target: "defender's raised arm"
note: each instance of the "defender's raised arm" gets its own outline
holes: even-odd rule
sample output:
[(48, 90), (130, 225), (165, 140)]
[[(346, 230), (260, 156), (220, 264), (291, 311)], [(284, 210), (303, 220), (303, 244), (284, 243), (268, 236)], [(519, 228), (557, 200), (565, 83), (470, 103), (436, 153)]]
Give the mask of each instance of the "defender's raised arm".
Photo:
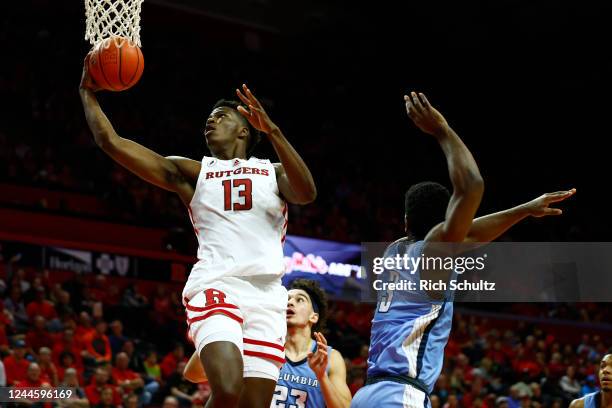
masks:
[(431, 230), (425, 239), (429, 241), (446, 242), (462, 242), (466, 236), (471, 226), (473, 218), (480, 204), (484, 189), (484, 183), (476, 163), (471, 153), (459, 137), (449, 125), (441, 113), (431, 106), (425, 95), (412, 92), (410, 96), (405, 95), (406, 108), (409, 116), (418, 127), (424, 132), (434, 136), (439, 143), (446, 157), (450, 177), (453, 187), (453, 191), (447, 208), (445, 221), (439, 224)]

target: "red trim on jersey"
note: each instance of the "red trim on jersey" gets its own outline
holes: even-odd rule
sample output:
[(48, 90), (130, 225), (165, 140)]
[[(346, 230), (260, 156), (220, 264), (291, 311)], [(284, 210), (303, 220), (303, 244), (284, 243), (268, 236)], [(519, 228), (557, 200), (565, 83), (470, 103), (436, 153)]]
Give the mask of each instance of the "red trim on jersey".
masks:
[(288, 223), (288, 215), (287, 217), (288, 206), (286, 200), (283, 207), (282, 214), (285, 220), (285, 222), (281, 230), (282, 237), (281, 238), (281, 243), (284, 244), (286, 238), (286, 234)]
[(259, 357), (268, 359), (273, 360), (283, 365), (287, 361), (283, 358), (281, 358), (275, 355), (270, 354), (266, 353), (253, 351), (245, 350), (244, 349), (243, 354), (247, 356)]
[(235, 309), (239, 309), (236, 305), (225, 303), (217, 303), (203, 307), (200, 307), (192, 306), (188, 304), (185, 306), (187, 310), (195, 312), (202, 312), (219, 307), (226, 308)]
[(220, 310), (213, 310), (203, 315), (199, 316), (190, 319), (186, 319), (189, 326), (195, 322), (203, 320), (213, 315), (218, 314), (222, 314), (236, 321), (241, 324), (243, 323), (243, 319), (240, 317), (228, 311), (223, 309), (218, 309)]
[(247, 344), (251, 344), (256, 345), (269, 347), (277, 349), (282, 352), (286, 349), (282, 346), (278, 344), (259, 340), (244, 338), (243, 337), (243, 342)]

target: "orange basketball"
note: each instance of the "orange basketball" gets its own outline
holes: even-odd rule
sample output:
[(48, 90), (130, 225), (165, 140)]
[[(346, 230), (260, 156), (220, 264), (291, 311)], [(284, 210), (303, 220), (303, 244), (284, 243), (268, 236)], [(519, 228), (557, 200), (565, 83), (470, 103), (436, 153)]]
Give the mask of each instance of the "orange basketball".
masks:
[(113, 91), (122, 91), (130, 88), (138, 82), (143, 72), (144, 66), (144, 60), (143, 55), (139, 47), (125, 38), (116, 36), (104, 40), (95, 47), (89, 59), (88, 69), (89, 73), (98, 86), (106, 90)]

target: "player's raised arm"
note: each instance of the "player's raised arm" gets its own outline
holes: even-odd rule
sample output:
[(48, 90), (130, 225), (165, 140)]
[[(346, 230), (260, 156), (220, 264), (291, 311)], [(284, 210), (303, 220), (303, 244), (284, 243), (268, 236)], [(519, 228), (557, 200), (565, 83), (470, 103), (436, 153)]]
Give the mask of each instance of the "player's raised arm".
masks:
[(242, 90), (236, 89), (237, 96), (250, 108), (238, 107), (239, 112), (246, 117), (252, 126), (265, 133), (272, 144), (282, 164), (275, 166), (278, 185), (281, 193), (286, 200), (294, 204), (306, 204), (315, 200), (317, 192), (311, 172), (301, 157), (285, 137), (278, 126), (271, 121), (261, 104), (246, 85), (242, 85)]
[(463, 242), (471, 226), (474, 216), (482, 198), (484, 187), (484, 183), (473, 156), (459, 137), (448, 124), (444, 117), (435, 108), (431, 106), (424, 94), (412, 92), (410, 96), (405, 95), (406, 108), (409, 116), (422, 131), (435, 137), (439, 143), (446, 157), (450, 177), (453, 187), (453, 192), (447, 208), (445, 220), (430, 231), (424, 240), (434, 242)]
[(566, 200), (575, 194), (576, 189), (571, 189), (566, 191), (561, 191), (550, 193), (546, 193), (535, 199), (512, 208), (477, 218), (473, 221), (465, 241), (469, 243), (485, 243), (493, 241), (514, 225), (529, 216), (536, 217), (553, 216), (562, 214), (562, 210), (557, 208), (551, 208), (549, 205)]
[[(322, 333), (315, 332), (314, 335), (317, 342), (317, 351), (308, 353), (308, 364), (315, 374), (319, 382), (326, 406), (329, 408), (349, 408), (352, 399), (350, 390), (346, 383), (346, 368), (344, 360), (338, 351), (332, 349), (330, 356), (327, 352), (327, 342)], [(327, 369), (329, 366), (329, 374)]]
[(94, 92), (97, 88), (87, 71), (87, 57), (84, 65), (80, 88), (80, 95), (88, 125), (94, 136), (96, 144), (114, 160), (141, 178), (153, 184), (170, 191), (177, 192), (185, 202), (189, 202), (193, 192), (193, 186), (188, 180), (189, 175), (195, 171), (192, 161), (184, 158), (166, 158), (147, 148), (137, 143), (119, 136), (116, 132), (111, 123), (100, 107)]

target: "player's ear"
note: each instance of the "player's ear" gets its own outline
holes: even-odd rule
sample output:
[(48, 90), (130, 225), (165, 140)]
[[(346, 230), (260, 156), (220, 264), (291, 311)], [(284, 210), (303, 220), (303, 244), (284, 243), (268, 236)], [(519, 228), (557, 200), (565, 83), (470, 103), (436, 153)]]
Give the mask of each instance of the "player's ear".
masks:
[(250, 135), (249, 128), (246, 126), (244, 126), (240, 129), (238, 137), (246, 142), (247, 140)]
[(314, 325), (315, 324), (319, 321), (319, 314), (315, 312), (313, 312), (310, 317), (309, 321)]

